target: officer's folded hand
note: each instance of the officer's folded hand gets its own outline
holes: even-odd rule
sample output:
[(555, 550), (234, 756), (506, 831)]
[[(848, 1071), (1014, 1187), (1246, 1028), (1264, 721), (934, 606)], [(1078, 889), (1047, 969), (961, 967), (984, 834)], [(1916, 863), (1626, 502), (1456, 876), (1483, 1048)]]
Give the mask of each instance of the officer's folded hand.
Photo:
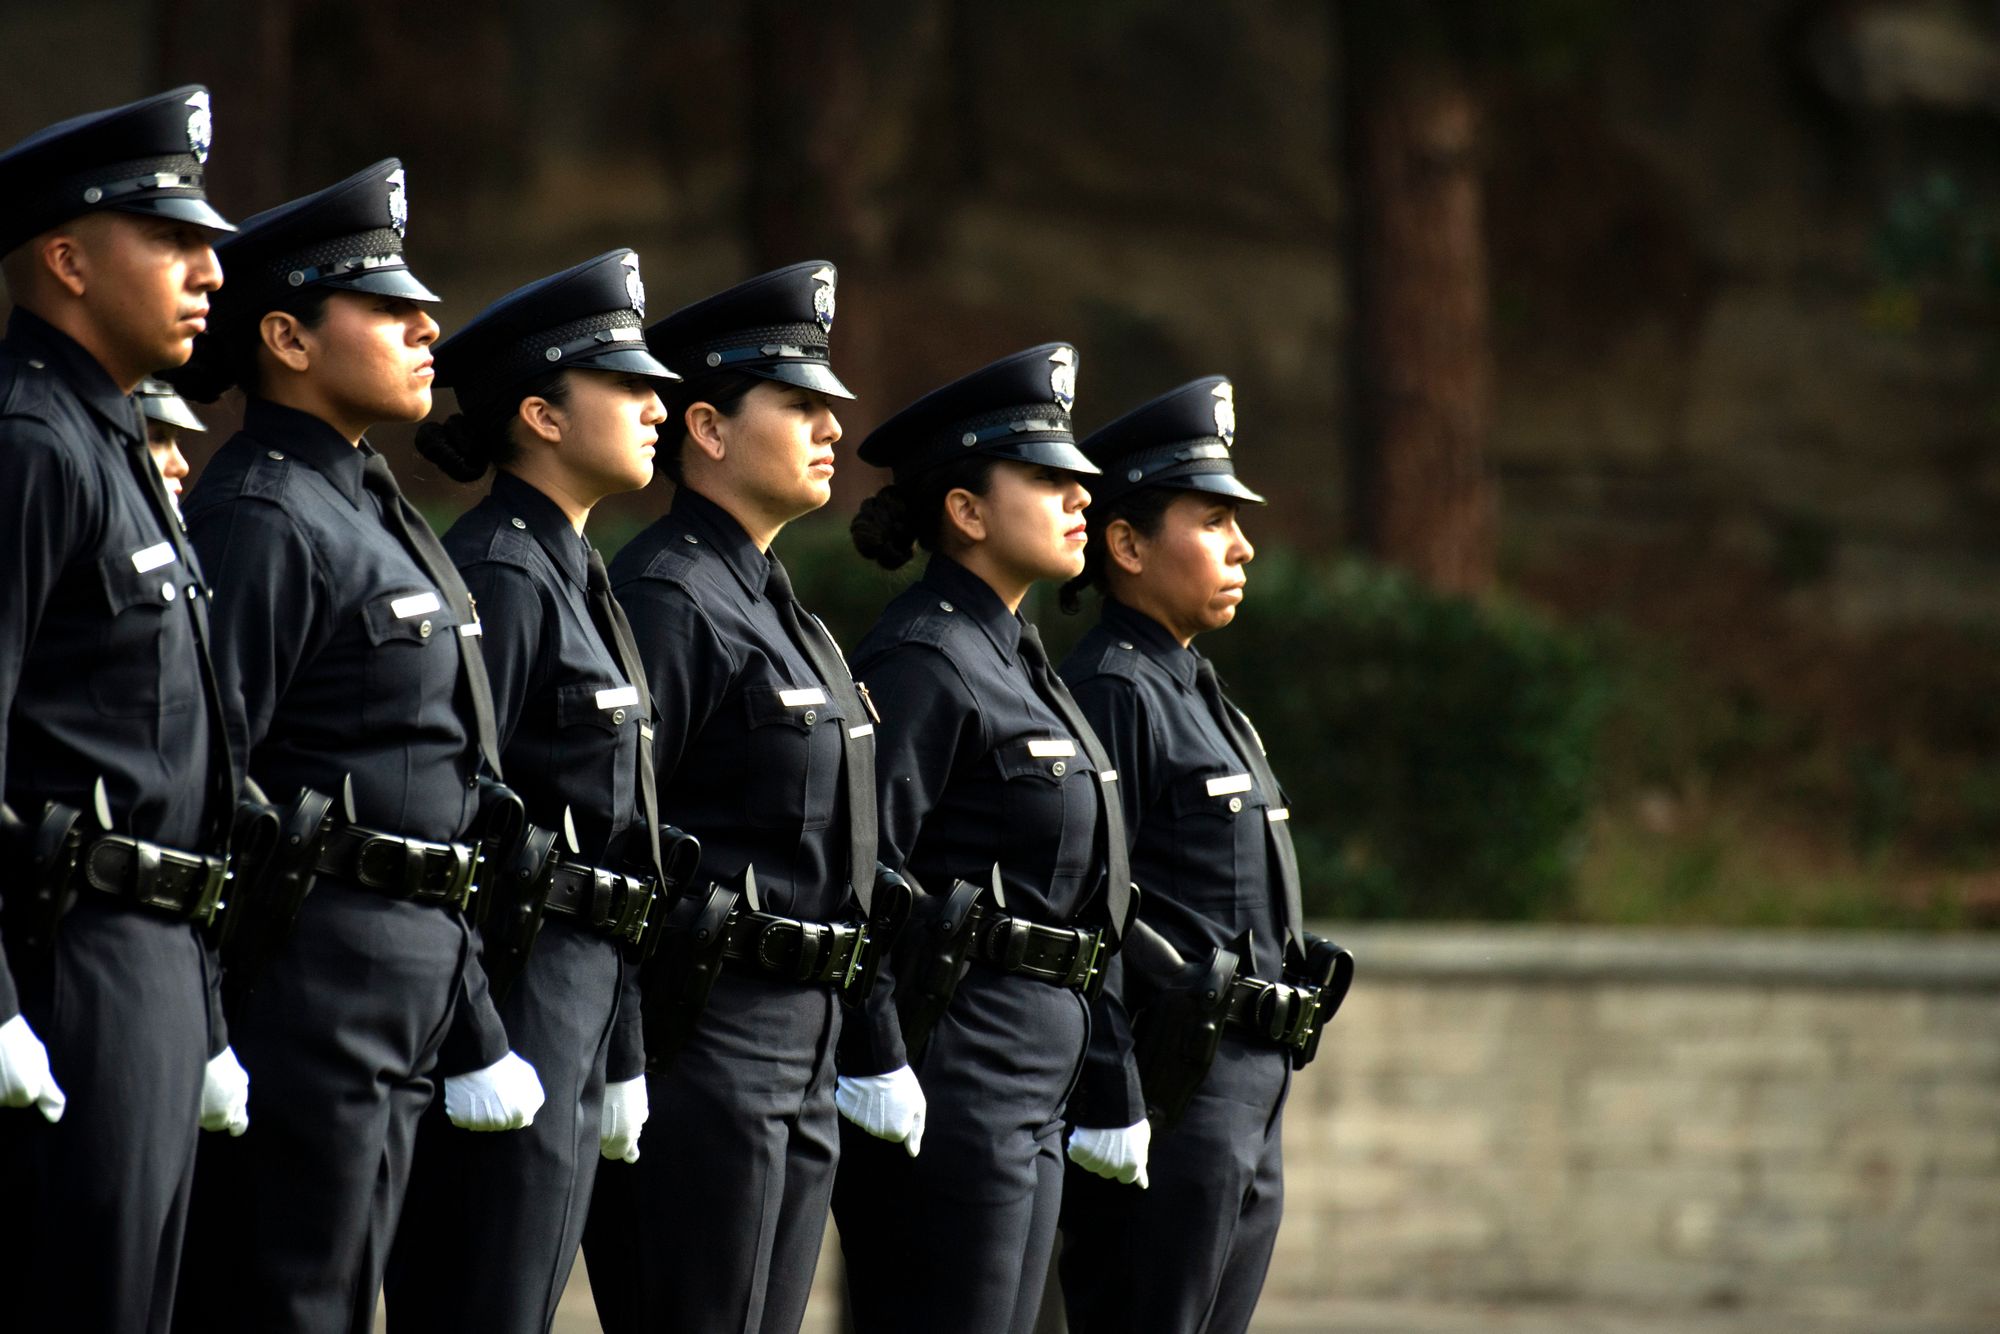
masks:
[(927, 1101), (913, 1071), (906, 1065), (888, 1073), (868, 1076), (839, 1076), (834, 1097), (839, 1113), (873, 1136), (902, 1144), (911, 1158), (920, 1152), (927, 1111)]
[(67, 1097), (53, 1079), (46, 1050), (23, 1016), (18, 1013), (0, 1025), (0, 1106), (20, 1108), (33, 1104), (50, 1123), (60, 1121)]
[(649, 1101), (645, 1077), (641, 1075), (627, 1080), (607, 1084), (604, 1097), (600, 1138), (600, 1153), (606, 1159), (635, 1163), (640, 1157), (639, 1141), (642, 1129), (649, 1117)]
[(528, 1126), (545, 1100), (544, 1090), (532, 1066), (511, 1050), (501, 1060), (481, 1070), (444, 1079), (446, 1115), (455, 1126), (474, 1131), (504, 1131)]
[(1080, 1166), (1098, 1176), (1145, 1188), (1149, 1185), (1147, 1170), (1151, 1134), (1150, 1121), (1142, 1120), (1134, 1125), (1120, 1129), (1077, 1127), (1071, 1131), (1067, 1155)]
[(231, 1047), (226, 1046), (223, 1051), (209, 1061), (205, 1067), (200, 1115), (200, 1128), (205, 1131), (227, 1130), (232, 1137), (243, 1135), (249, 1124), (248, 1101), (250, 1079)]

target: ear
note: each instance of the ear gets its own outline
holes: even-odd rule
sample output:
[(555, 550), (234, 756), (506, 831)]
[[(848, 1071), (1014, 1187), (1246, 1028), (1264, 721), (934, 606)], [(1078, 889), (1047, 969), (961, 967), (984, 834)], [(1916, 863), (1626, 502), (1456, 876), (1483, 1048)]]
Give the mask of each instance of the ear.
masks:
[(85, 247), (77, 236), (68, 232), (58, 231), (45, 235), (38, 244), (40, 264), (61, 288), (75, 298), (83, 296), (88, 286), (89, 262)]
[(727, 452), (724, 422), (728, 419), (715, 407), (703, 400), (690, 405), (684, 414), (684, 424), (687, 436), (696, 448), (712, 460), (721, 461)]
[(946, 519), (967, 542), (976, 544), (987, 539), (988, 531), (981, 497), (966, 488), (954, 488), (945, 495), (943, 503)]
[(1119, 570), (1135, 576), (1144, 573), (1144, 540), (1129, 520), (1118, 518), (1107, 523), (1102, 539), (1110, 560)]
[(521, 401), (517, 408), (517, 416), (533, 437), (552, 445), (559, 444), (562, 438), (565, 419), (559, 408), (541, 396), (531, 396)]
[(283, 312), (273, 311), (265, 314), (259, 322), (259, 335), (264, 346), (282, 367), (295, 373), (304, 373), (309, 367), (311, 360), (311, 349), (306, 329), (296, 316)]

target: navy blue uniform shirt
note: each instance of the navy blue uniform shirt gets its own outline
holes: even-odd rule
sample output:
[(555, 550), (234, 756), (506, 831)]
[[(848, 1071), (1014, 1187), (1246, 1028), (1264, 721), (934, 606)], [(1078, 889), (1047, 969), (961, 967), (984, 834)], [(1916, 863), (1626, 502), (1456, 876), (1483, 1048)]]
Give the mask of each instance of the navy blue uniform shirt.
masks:
[(610, 566), (611, 586), (631, 621), (659, 720), (655, 748), (662, 816), (701, 839), (703, 879), (727, 879), (753, 863), (764, 910), (810, 920), (850, 919), (859, 912), (847, 885), (848, 840), (841, 728), (869, 726), (868, 719), (847, 719), (790, 636), (764, 589), (771, 564), (732, 515), (705, 497), (682, 486), (669, 512), (631, 541)]
[[(201, 584), (201, 571), (184, 568), (133, 470), (132, 450), (144, 457), (144, 429), (137, 409), (90, 354), (47, 322), (17, 307), (0, 348), (0, 790), (21, 819), (33, 822), (50, 799), (90, 812), (96, 780), (103, 776), (115, 830), (180, 849), (198, 850), (208, 813), (211, 729), (187, 599)], [(0, 1020), (19, 1009), (10, 975), (0, 957)]]

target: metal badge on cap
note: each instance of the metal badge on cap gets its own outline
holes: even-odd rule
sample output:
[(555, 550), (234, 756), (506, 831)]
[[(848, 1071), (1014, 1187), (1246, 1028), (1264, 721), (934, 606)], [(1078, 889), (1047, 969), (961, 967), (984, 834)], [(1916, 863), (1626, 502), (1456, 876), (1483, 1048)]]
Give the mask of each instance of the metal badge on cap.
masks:
[(1212, 392), (1214, 399), (1214, 416), (1217, 432), (1226, 446), (1232, 448), (1236, 429), (1236, 423), (1232, 383), (1225, 381), (1213, 387)]
[(387, 207), (390, 225), (400, 237), (405, 236), (408, 219), (408, 207), (406, 193), (406, 178), (405, 169), (398, 167), (385, 178), (387, 188)]
[(836, 303), (836, 271), (830, 266), (820, 268), (811, 275), (813, 281), (819, 285), (814, 292), (813, 301), (815, 316), (822, 329), (829, 331), (834, 320)]
[(629, 253), (622, 259), (622, 264), (626, 271), (625, 276), (626, 292), (633, 310), (642, 320), (645, 314), (645, 290), (639, 267), (640, 262), (637, 253)]
[(187, 132), (189, 149), (200, 163), (206, 163), (212, 143), (212, 118), (209, 92), (205, 90), (198, 90), (191, 94), (185, 103), (190, 109), (187, 121)]
[(1067, 347), (1060, 347), (1050, 354), (1049, 360), (1051, 364), (1050, 387), (1055, 402), (1067, 413), (1074, 403), (1076, 370), (1074, 349)]

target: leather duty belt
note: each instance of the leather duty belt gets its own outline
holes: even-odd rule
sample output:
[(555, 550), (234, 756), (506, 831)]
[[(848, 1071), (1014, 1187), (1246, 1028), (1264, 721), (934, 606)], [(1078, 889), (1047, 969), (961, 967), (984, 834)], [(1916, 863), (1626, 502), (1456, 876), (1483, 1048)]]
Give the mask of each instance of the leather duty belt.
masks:
[(582, 863), (558, 861), (554, 871), (545, 912), (576, 919), (581, 925), (626, 943), (637, 944), (643, 936), (654, 903), (655, 889), (653, 881)]
[(1103, 932), (1097, 929), (1048, 927), (1006, 914), (981, 903), (971, 909), (969, 958), (1005, 973), (1021, 975), (1055, 986), (1081, 991), (1091, 986), (1100, 968), (1103, 950)]
[(774, 978), (803, 984), (828, 985), (843, 989), (853, 981), (864, 959), (868, 933), (865, 923), (827, 923), (801, 920), (740, 908), (731, 915), (726, 926), (723, 957)]
[(96, 890), (200, 924), (210, 922), (221, 905), (221, 893), (230, 876), (226, 859), (174, 849), (120, 835), (101, 835), (86, 846), (76, 872), (81, 882)]
[(474, 878), (478, 863), (473, 848), (465, 844), (429, 842), (348, 824), (330, 833), (318, 857), (317, 870), (391, 896), (431, 906), (465, 910), (475, 889)]
[(1269, 982), (1240, 975), (1232, 981), (1226, 1018), (1226, 1030), (1242, 1035), (1254, 1044), (1301, 1052), (1308, 1051), (1321, 1018), (1321, 989), (1316, 986)]

